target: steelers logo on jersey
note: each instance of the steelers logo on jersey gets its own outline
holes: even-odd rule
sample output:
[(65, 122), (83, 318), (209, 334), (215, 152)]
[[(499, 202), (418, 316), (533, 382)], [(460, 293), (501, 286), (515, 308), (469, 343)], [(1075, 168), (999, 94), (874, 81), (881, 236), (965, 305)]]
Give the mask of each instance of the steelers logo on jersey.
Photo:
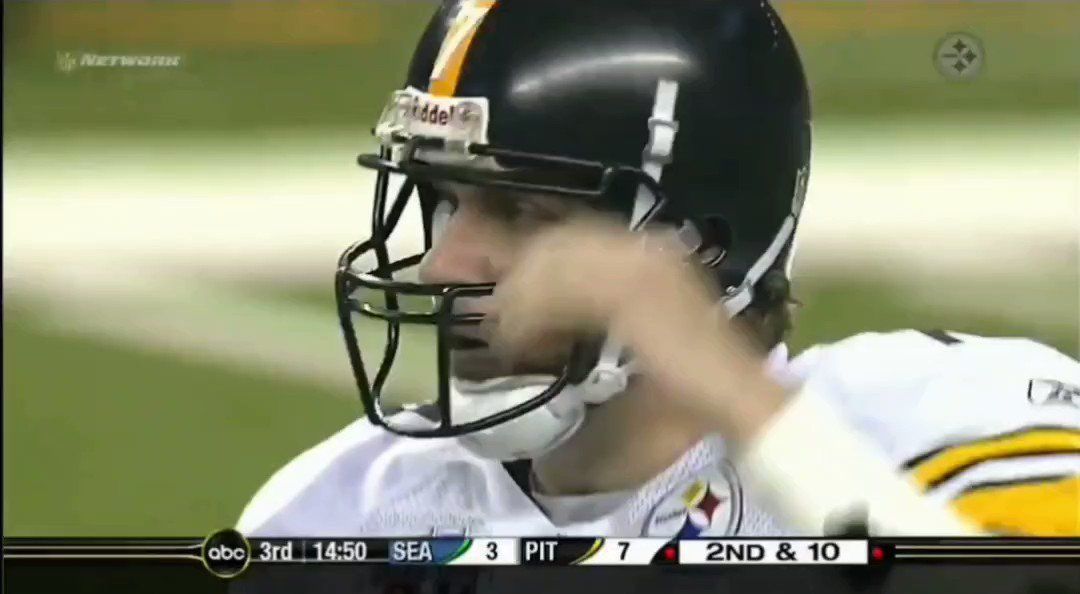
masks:
[(736, 474), (730, 465), (725, 464), (691, 479), (680, 483), (653, 508), (644, 525), (643, 536), (683, 538), (694, 538), (704, 534), (713, 535), (731, 535), (737, 532), (742, 511), (741, 492)]

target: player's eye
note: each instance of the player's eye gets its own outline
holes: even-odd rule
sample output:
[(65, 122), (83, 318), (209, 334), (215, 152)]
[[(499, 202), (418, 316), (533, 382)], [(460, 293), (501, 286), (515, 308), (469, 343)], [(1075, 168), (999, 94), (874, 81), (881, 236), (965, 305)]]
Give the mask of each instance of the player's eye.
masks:
[(512, 224), (518, 222), (523, 213), (518, 201), (508, 197), (485, 197), (482, 203), (482, 207), (485, 214), (490, 217), (503, 223)]
[(532, 227), (554, 223), (564, 218), (562, 213), (557, 209), (531, 197), (517, 197), (504, 196), (500, 197), (493, 197), (485, 201), (484, 208), (488, 215), (506, 224), (522, 227)]
[(563, 218), (563, 213), (557, 209), (544, 204), (538, 201), (530, 200), (519, 201), (520, 218), (541, 224), (548, 224), (557, 222)]

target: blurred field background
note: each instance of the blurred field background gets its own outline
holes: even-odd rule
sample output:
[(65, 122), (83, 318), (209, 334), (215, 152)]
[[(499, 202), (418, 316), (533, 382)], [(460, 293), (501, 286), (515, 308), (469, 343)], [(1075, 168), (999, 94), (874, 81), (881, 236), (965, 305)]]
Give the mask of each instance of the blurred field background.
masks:
[[(332, 308), (331, 277), (338, 252), (368, 228), (369, 176), (352, 164), (383, 101), (399, 82), (414, 40), (434, 6), (431, 1), (238, 0), (234, 1), (118, 0), (99, 2), (4, 2), (4, 171), (3, 175), (4, 535), (200, 535), (232, 523), (251, 494), (276, 468), (360, 415)], [(797, 269), (796, 292), (803, 302), (794, 349), (864, 331), (911, 327), (1034, 337), (1076, 357), (1080, 349), (1080, 260), (1078, 254), (1080, 179), (1080, 2), (789, 1), (777, 3), (802, 50), (814, 93), (815, 155)], [(931, 60), (937, 40), (956, 30), (980, 37), (988, 59), (979, 78), (958, 82), (941, 77)], [(58, 52), (182, 56), (176, 68), (58, 68)]]

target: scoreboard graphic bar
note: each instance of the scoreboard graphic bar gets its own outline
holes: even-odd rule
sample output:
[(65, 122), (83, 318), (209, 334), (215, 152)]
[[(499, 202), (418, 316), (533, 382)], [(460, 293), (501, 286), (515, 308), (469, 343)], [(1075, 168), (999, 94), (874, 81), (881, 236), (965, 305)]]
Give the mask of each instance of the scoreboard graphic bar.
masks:
[(604, 538), (564, 538), (560, 539), (522, 539), (522, 565), (644, 565), (675, 564), (678, 559), (677, 548), (670, 539), (656, 538), (634, 538), (626, 539)]
[(871, 562), (896, 563), (944, 564), (960, 562), (966, 563), (1021, 564), (1073, 564), (1080, 567), (1080, 538), (906, 538), (884, 538), (871, 540)]
[(867, 540), (831, 539), (810, 540), (796, 539), (787, 540), (783, 539), (753, 540), (740, 539), (683, 540), (679, 542), (680, 564), (776, 564), (795, 565), (818, 564), (847, 565), (867, 565), (869, 556), (869, 544)]
[(368, 539), (324, 538), (320, 539), (250, 539), (252, 563), (370, 563), (439, 565), (517, 565), (520, 559), (518, 538), (431, 538), (409, 539)]
[(338, 564), (524, 566), (713, 565), (752, 564), (787, 565), (885, 565), (897, 563), (965, 563), (1080, 564), (1080, 539), (1075, 538), (839, 539), (794, 538), (784, 539), (700, 539), (678, 540), (658, 538), (402, 538), (395, 539), (339, 538), (248, 539), (234, 530), (222, 530), (204, 539), (190, 538), (120, 539), (96, 538), (64, 539), (4, 538), (4, 561), (125, 563), (173, 561), (179, 563), (201, 563), (210, 573), (226, 579), (241, 575), (251, 564)]
[(487, 565), (491, 566), (519, 564), (519, 540), (512, 538), (437, 538), (435, 539), (405, 539), (391, 540), (389, 562), (393, 564), (464, 565)]

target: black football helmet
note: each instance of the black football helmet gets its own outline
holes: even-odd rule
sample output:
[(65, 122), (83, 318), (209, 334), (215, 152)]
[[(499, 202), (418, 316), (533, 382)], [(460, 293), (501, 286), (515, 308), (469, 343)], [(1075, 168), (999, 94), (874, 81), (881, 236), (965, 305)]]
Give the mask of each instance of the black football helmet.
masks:
[[(463, 0), (442, 4), (421, 38), (402, 88), (393, 93), (374, 131), (379, 152), (359, 156), (359, 165), (377, 171), (370, 236), (347, 249), (340, 259), (335, 285), (340, 320), (356, 381), (369, 420), (396, 433), (419, 437), (464, 436), (483, 454), (505, 459), (531, 456), (561, 441), (578, 426), (585, 404), (603, 401), (625, 387), (628, 356), (606, 341), (582, 341), (560, 374), (522, 391), (519, 385), (488, 385), (476, 399), (456, 391), (450, 362), (455, 328), (481, 323), (483, 315), (455, 312), (455, 301), (492, 294), (493, 284), (424, 284), (408, 276), (431, 246), (437, 198), (431, 184), (439, 180), (562, 196), (622, 216), (631, 228), (656, 224), (675, 225), (689, 252), (713, 272), (732, 316), (753, 302), (756, 284), (770, 271), (787, 273), (809, 171), (811, 131), (808, 89), (796, 48), (775, 10), (764, 0)], [(415, 415), (390, 415), (399, 407), (384, 388), (404, 337), (424, 326), (434, 343), (438, 383), (423, 406), (405, 405)], [(389, 243), (409, 202), (418, 200), (425, 247), (419, 253), (394, 258)], [(371, 366), (370, 332), (357, 330), (372, 319), (386, 324), (381, 363)]]

